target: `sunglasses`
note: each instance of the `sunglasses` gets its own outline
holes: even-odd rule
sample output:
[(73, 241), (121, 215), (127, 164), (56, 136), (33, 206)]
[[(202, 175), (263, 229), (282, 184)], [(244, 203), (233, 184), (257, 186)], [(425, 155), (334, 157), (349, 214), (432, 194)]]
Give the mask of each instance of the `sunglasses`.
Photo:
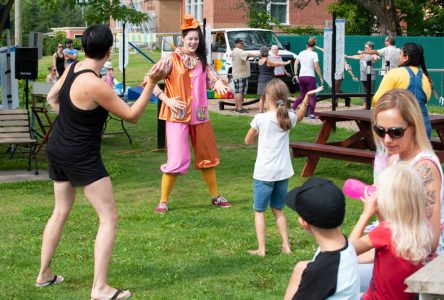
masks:
[(381, 138), (384, 138), (387, 133), (391, 139), (399, 139), (403, 137), (405, 132), (406, 131), (408, 127), (404, 128), (400, 127), (386, 129), (382, 127), (375, 125), (373, 128), (374, 131), (377, 136)]

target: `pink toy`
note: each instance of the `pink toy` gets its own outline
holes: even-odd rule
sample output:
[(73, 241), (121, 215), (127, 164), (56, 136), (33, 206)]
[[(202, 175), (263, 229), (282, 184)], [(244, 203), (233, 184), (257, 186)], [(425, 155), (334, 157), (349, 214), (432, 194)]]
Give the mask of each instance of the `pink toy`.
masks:
[(367, 185), (364, 183), (358, 180), (354, 179), (347, 179), (344, 184), (343, 187), (343, 193), (351, 198), (359, 200), (363, 197), (364, 197), (364, 192), (366, 186), (367, 190), (370, 195), (376, 191), (376, 186), (372, 185)]

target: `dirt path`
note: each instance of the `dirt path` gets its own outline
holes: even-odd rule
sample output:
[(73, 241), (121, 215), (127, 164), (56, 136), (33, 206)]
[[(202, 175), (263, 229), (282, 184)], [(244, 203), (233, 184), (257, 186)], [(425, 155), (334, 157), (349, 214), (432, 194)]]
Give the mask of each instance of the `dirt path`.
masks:
[[(219, 110), (219, 100), (223, 100), (229, 102), (234, 102), (234, 99), (209, 99), (209, 110), (213, 112), (225, 115), (230, 115), (243, 116), (247, 115), (249, 116), (253, 116), (259, 112), (259, 102), (245, 107), (248, 111), (248, 113), (241, 113), (234, 112), (234, 106), (225, 106), (223, 110)], [(316, 111), (320, 111), (331, 110), (331, 101), (325, 100), (317, 103), (316, 107)], [(358, 128), (355, 122), (338, 122), (337, 126), (342, 128), (346, 128), (358, 131)], [(353, 105), (350, 107), (345, 107), (343, 99), (341, 99), (337, 108), (337, 110), (356, 109), (362, 109), (362, 106)], [(302, 122), (309, 124), (320, 124), (322, 123), (319, 119), (312, 120), (305, 117)], [(250, 99), (246, 99), (245, 101), (252, 100)]]

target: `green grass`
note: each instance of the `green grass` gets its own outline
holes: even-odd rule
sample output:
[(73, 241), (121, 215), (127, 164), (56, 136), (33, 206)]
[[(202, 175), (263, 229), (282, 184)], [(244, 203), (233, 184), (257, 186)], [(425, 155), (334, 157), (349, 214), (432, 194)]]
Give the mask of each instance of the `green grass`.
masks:
[[(153, 210), (159, 199), (161, 173), (158, 168), (165, 160), (165, 152), (153, 152), (156, 146), (156, 130), (155, 105), (151, 103), (139, 124), (127, 126), (134, 142), (131, 147), (124, 135), (105, 136), (102, 145), (103, 159), (111, 175), (119, 214), (118, 236), (109, 272), (109, 282), (114, 286), (132, 289), (136, 299), (278, 299), (283, 297), (292, 269), (297, 261), (311, 258), (316, 247), (314, 241), (299, 228), (295, 212), (285, 209), (294, 253), (290, 256), (280, 254), (280, 239), (270, 211), (268, 215), (267, 254), (265, 258), (253, 257), (245, 253), (256, 246), (252, 206), (252, 175), (257, 148), (243, 145), (243, 139), (252, 118), (211, 114), (221, 159), (217, 172), (220, 193), (234, 203), (231, 209), (219, 209), (211, 207), (208, 193), (199, 171), (191, 169), (186, 175), (179, 178), (171, 196), (170, 211), (167, 215), (154, 215)], [(80, 192), (74, 206), (52, 265), (55, 273), (65, 275), (66, 283), (38, 290), (33, 285), (39, 266), (39, 256), (42, 231), (53, 209), (52, 183), (48, 181), (0, 184), (0, 225), (2, 229), (0, 248), (0, 262), (3, 268), (0, 278), (1, 299), (84, 299), (89, 296), (93, 273), (93, 242), (98, 223), (95, 213)], [(340, 186), (349, 176), (371, 182), (371, 166), (331, 160), (321, 159), (316, 175), (330, 178)], [(318, 126), (302, 124), (291, 132), (291, 140), (312, 140), (319, 130)], [(359, 213), (359, 204), (349, 200), (344, 232), (349, 232)], [(17, 155), (12, 161), (0, 156), (2, 168), (26, 168), (25, 157)], [(293, 160), (296, 175), (290, 181), (291, 188), (305, 181), (299, 175), (304, 159)], [(344, 130), (338, 130), (333, 136), (338, 139), (347, 135)], [(41, 167), (45, 168), (43, 152), (40, 156)], [(111, 129), (118, 129), (118, 122), (112, 122)]]

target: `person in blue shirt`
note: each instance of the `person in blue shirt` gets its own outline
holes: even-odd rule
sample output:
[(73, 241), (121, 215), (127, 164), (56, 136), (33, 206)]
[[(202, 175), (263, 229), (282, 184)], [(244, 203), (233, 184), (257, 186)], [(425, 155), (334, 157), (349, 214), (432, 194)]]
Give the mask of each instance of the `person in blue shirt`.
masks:
[(66, 45), (66, 47), (63, 52), (64, 52), (65, 58), (65, 68), (66, 68), (72, 63), (78, 60), (78, 53), (77, 49), (73, 48), (73, 40), (71, 39), (67, 39), (65, 43)]

